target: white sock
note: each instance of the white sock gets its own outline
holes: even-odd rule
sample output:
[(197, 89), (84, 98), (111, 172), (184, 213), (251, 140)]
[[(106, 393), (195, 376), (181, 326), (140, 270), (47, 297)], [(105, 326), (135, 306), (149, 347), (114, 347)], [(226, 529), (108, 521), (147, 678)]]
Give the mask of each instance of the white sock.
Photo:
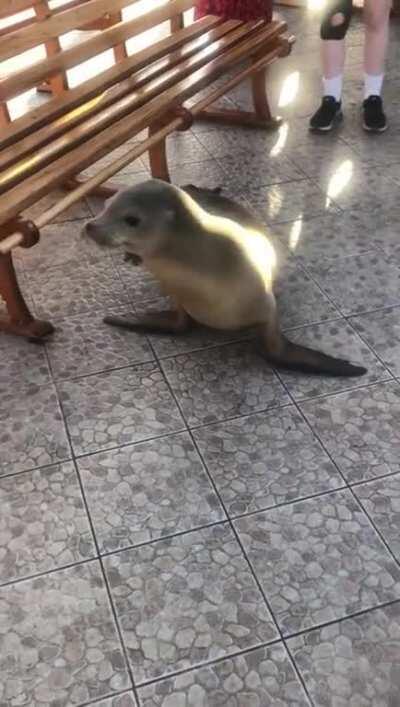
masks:
[(364, 95), (365, 99), (372, 95), (380, 95), (381, 93), (384, 76), (384, 74), (376, 75), (372, 75), (365, 73), (364, 76)]
[(323, 78), (323, 88), (324, 96), (333, 96), (337, 102), (341, 101), (343, 80), (343, 76), (344, 75), (340, 74), (332, 78)]

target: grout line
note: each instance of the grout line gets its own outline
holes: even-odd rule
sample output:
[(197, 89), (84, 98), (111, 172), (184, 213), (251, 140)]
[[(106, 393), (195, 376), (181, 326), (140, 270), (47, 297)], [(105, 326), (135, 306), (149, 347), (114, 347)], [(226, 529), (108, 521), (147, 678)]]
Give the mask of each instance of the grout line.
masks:
[(289, 641), (289, 640), (321, 630), (330, 626), (338, 624), (367, 615), (394, 605), (400, 605), (400, 598), (387, 601), (380, 604), (365, 608), (347, 615), (307, 628), (285, 635), (285, 640)]
[[(132, 688), (125, 689), (103, 695), (88, 702), (80, 703), (76, 707), (95, 707), (109, 699), (112, 700), (119, 697), (130, 694), (132, 692)], [(133, 692), (135, 701), (135, 706), (139, 707), (139, 703), (137, 699), (134, 690)]]
[(103, 560), (101, 556), (96, 534), (85, 493), (84, 487), (79, 469), (74, 453), (66, 418), (61, 400), (59, 402), (70, 445), (71, 445), (73, 461), (82, 498), (97, 555), (98, 562), (104, 583), (104, 587), (108, 600), (109, 609), (112, 616), (116, 632), (124, 658), (128, 677), (131, 683), (130, 689), (132, 689), (136, 700), (139, 705), (139, 702), (136, 690), (134, 676), (130, 663), (127, 650), (123, 639), (122, 630), (118, 618), (116, 609), (113, 602), (112, 594), (105, 569)]
[(166, 375), (163, 369), (161, 368), (166, 382), (185, 423), (189, 434), (205, 470), (216, 495), (227, 518), (232, 533), (241, 550), (243, 558), (247, 565), (254, 582), (258, 589), (278, 634), (283, 643), (296, 675), (303, 689), (309, 700), (311, 707), (315, 707), (312, 701), (301, 674), (296, 664), (293, 660), (288, 650), (278, 623), (251, 563), (249, 558), (242, 544), (241, 540), (227, 509), (212, 475), (209, 470), (190, 428), (188, 426), (178, 401)]
[(275, 639), (269, 642), (265, 642), (242, 650), (238, 650), (228, 655), (222, 656), (199, 663), (193, 665), (189, 667), (180, 669), (174, 672), (162, 676), (138, 683), (138, 688), (147, 687), (169, 679), (177, 677), (212, 666), (217, 665), (229, 660), (234, 660), (240, 656), (255, 652), (261, 649), (270, 648), (283, 645), (283, 642), (279, 639)]
[(322, 439), (315, 429), (314, 429), (303, 411), (302, 411), (301, 406), (295, 403), (298, 410), (311, 432), (317, 440), (340, 475), (345, 485), (345, 490), (349, 491), (354, 500), (365, 516), (373, 529), (398, 567), (400, 567), (400, 559), (397, 559), (381, 532), (378, 528), (368, 512), (367, 512), (362, 503), (358, 498), (351, 485), (346, 478), (340, 467), (336, 462), (325, 445)]
[(84, 565), (93, 563), (98, 561), (97, 554), (92, 557), (90, 557), (79, 560), (39, 572), (15, 578), (7, 581), (0, 584), (0, 590), (12, 586), (37, 579), (60, 572)]

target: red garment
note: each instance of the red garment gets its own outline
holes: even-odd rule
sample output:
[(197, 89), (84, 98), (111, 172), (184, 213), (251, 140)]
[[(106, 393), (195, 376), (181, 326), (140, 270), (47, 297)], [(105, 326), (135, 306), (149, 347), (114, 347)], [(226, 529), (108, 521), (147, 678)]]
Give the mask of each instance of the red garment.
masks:
[(196, 7), (196, 18), (206, 15), (214, 15), (222, 17), (224, 19), (235, 19), (245, 21), (249, 21), (263, 19), (268, 21), (272, 21), (272, 8), (273, 0), (197, 0)]

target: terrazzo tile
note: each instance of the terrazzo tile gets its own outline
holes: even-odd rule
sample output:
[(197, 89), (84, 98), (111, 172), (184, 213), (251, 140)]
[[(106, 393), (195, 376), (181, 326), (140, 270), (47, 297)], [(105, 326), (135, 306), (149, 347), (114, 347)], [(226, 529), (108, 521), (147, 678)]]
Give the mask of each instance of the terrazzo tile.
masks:
[[(154, 356), (146, 339), (143, 335), (109, 326), (103, 322), (103, 314), (98, 312), (93, 312), (73, 316), (59, 321), (56, 331), (46, 344), (48, 354), (54, 378), (62, 379), (86, 375), (103, 371), (107, 369), (117, 368), (153, 360)], [(124, 315), (124, 311), (113, 310), (115, 314)]]
[(42, 274), (45, 278), (49, 268), (57, 267), (59, 268), (71, 266), (75, 268), (83, 265), (88, 268), (99, 260), (109, 262), (109, 256), (106, 251), (82, 236), (85, 220), (82, 219), (63, 223), (53, 224), (42, 229), (39, 243), (30, 249), (19, 249), (19, 256), (29, 279)]
[[(214, 158), (218, 160), (234, 155), (240, 155), (241, 158), (250, 153), (259, 155), (262, 157), (268, 155), (268, 149), (276, 140), (275, 134), (260, 130), (256, 130), (230, 126), (229, 129), (212, 129), (205, 131), (198, 135), (199, 140)], [(237, 159), (235, 170), (239, 164)]]
[(399, 452), (400, 444), (400, 385), (395, 382), (388, 382), (308, 402), (302, 404), (301, 408), (307, 419), (347, 481), (351, 483), (371, 479), (400, 470)]
[(145, 363), (139, 365), (115, 371), (59, 383), (60, 396), (70, 434), (73, 447), (77, 455), (104, 450), (110, 447), (141, 441), (160, 435), (184, 430), (184, 423), (160, 371), (155, 363)]
[[(55, 190), (45, 196), (33, 205), (23, 212), (23, 217), (34, 221), (40, 215), (60, 201), (65, 196), (65, 192), (61, 190)], [(60, 224), (66, 221), (74, 221), (78, 219), (84, 219), (92, 216), (86, 198), (77, 202), (53, 219), (52, 223)]]
[(352, 324), (368, 344), (376, 353), (393, 375), (400, 376), (400, 307), (387, 310), (355, 317), (350, 320)]
[[(369, 173), (373, 173), (376, 167), (384, 168), (394, 161), (393, 146), (393, 138), (392, 131), (388, 132), (386, 136), (381, 134), (376, 136), (364, 135), (359, 129), (358, 120), (349, 126), (343, 135), (343, 138), (355, 153), (358, 159), (362, 162)], [(386, 102), (385, 106), (385, 110), (396, 110), (392, 105), (392, 100), (390, 103)], [(388, 123), (392, 128), (393, 116), (388, 116)], [(359, 111), (359, 100), (357, 107)]]
[(327, 198), (323, 191), (316, 186), (309, 180), (305, 180), (287, 183), (259, 189), (257, 194), (250, 194), (249, 200), (255, 210), (271, 224), (292, 221), (301, 218), (311, 218), (331, 211), (338, 212), (338, 207), (331, 202), (327, 204)]
[(400, 603), (392, 605), (314, 631), (290, 640), (289, 646), (316, 707), (397, 707), (400, 687)]
[(282, 385), (262, 357), (256, 354), (251, 345), (239, 343), (197, 352), (163, 360), (161, 364), (189, 425), (196, 425), (225, 419), (258, 411), (287, 403), (289, 398)]
[(70, 458), (70, 450), (55, 389), (51, 384), (40, 387), (32, 382), (32, 384), (22, 385), (10, 390), (3, 390), (0, 399), (0, 475), (15, 473), (66, 460)]
[(12, 391), (21, 386), (32, 383), (42, 385), (51, 382), (50, 373), (44, 346), (28, 341), (21, 337), (15, 337), (2, 334), (0, 337), (0, 390), (2, 393), (7, 390), (12, 394)]
[[(297, 168), (288, 158), (280, 156), (272, 157), (269, 155), (264, 156), (249, 150), (238, 156), (237, 152), (222, 157), (217, 161), (226, 174), (225, 181), (225, 186), (234, 191), (247, 191), (258, 187), (292, 181), (300, 179), (304, 179), (304, 172)], [(240, 160), (240, 170), (237, 168)]]
[(91, 703), (91, 707), (138, 707), (135, 697), (133, 692), (128, 692), (112, 697), (93, 703)]
[(97, 310), (103, 311), (129, 302), (129, 297), (111, 261), (105, 260), (94, 263), (87, 267), (84, 263), (52, 268), (42, 274), (30, 276), (29, 285), (37, 315), (41, 317), (60, 318)]
[(385, 204), (386, 209), (390, 212), (392, 206), (398, 209), (398, 187), (384, 166), (380, 168), (377, 164), (374, 168), (361, 166), (353, 160), (347, 160), (336, 170), (324, 173), (317, 181), (319, 185), (334, 201), (341, 209), (354, 209), (371, 213)]
[(313, 266), (309, 270), (323, 289), (331, 298), (335, 304), (342, 312), (346, 316), (370, 311), (374, 309), (400, 304), (400, 262), (396, 259), (379, 253), (369, 253), (355, 257), (343, 258), (332, 263)]
[(281, 324), (283, 328), (294, 327), (337, 318), (341, 315), (326, 296), (301, 267), (288, 264), (280, 269), (277, 279), (274, 285), (274, 293), (276, 297)]
[(223, 520), (225, 516), (189, 435), (182, 434), (80, 459), (79, 467), (89, 509), (101, 552), (112, 551), (211, 523)]
[(395, 475), (355, 486), (353, 491), (364, 507), (377, 528), (381, 533), (399, 562), (400, 562), (400, 536), (399, 532), (400, 522), (400, 474)]
[(341, 141), (335, 141), (331, 142), (329, 141), (315, 141), (310, 149), (310, 144), (299, 145), (291, 150), (290, 155), (291, 161), (308, 177), (316, 179), (321, 176), (330, 173), (338, 177), (349, 168), (349, 162), (353, 165), (356, 160), (356, 156), (351, 148), (346, 144)]
[(38, 578), (21, 582), (0, 589), (0, 613), (2, 617), (0, 636), (0, 701), (7, 707), (19, 704), (68, 707), (81, 704), (131, 686), (113, 620), (101, 573), (97, 563), (92, 562)]
[(225, 173), (215, 159), (210, 159), (190, 164), (180, 165), (171, 165), (170, 172), (171, 182), (179, 186), (183, 186), (190, 183), (200, 187), (205, 187), (210, 189), (223, 186), (225, 179)]
[(387, 212), (383, 209), (374, 213), (374, 219), (372, 223), (370, 214), (354, 211), (348, 211), (337, 214), (330, 214), (310, 219), (300, 219), (294, 222), (274, 225), (274, 232), (290, 250), (294, 256), (306, 265), (330, 264), (326, 261), (336, 261), (331, 264), (333, 269), (339, 259), (354, 255), (361, 255), (370, 251), (375, 251), (381, 248), (382, 244), (381, 236), (382, 228), (387, 222)]
[(20, 474), (16, 477), (0, 478), (0, 583), (67, 565), (94, 556), (95, 550), (75, 470), (71, 462), (53, 467)]
[(342, 479), (301, 416), (293, 406), (224, 423), (205, 427), (194, 431), (194, 436), (229, 514), (233, 516), (258, 510), (343, 486)]
[(367, 373), (359, 377), (330, 377), (322, 375), (308, 375), (292, 372), (281, 371), (280, 375), (292, 396), (298, 401), (317, 396), (347, 390), (368, 384), (390, 379), (391, 375), (375, 355), (346, 321), (342, 319), (327, 323), (323, 323), (293, 330), (287, 333), (288, 338), (295, 343), (303, 345), (333, 356), (347, 360), (354, 364), (363, 366), (367, 369)]
[(389, 554), (364, 513), (349, 491), (338, 491), (321, 497), (299, 502), (237, 520), (235, 524), (243, 544), (281, 630), (286, 635), (344, 617), (364, 609), (371, 608), (383, 603), (400, 598), (400, 569)]
[(198, 665), (277, 638), (277, 632), (270, 615), (232, 532), (226, 524), (164, 540), (133, 550), (127, 550), (105, 559), (106, 571), (136, 683), (164, 676), (174, 671)]
[(233, 659), (228, 659), (215, 664), (182, 674), (174, 678), (169, 678), (138, 690), (143, 707), (205, 707), (224, 705), (231, 707), (309, 707), (309, 702), (284, 648), (280, 646), (273, 646), (245, 653)]
[[(182, 133), (174, 133), (168, 137), (166, 142), (167, 148), (167, 156), (169, 167), (175, 166), (190, 165), (194, 163), (199, 163), (203, 161), (209, 161), (212, 156), (207, 149), (207, 146), (202, 144), (199, 140), (196, 135), (189, 131)], [(147, 153), (142, 158), (147, 168), (149, 169), (149, 161)]]
[[(109, 165), (113, 162), (125, 156), (129, 150), (133, 148), (132, 144), (126, 143), (121, 145), (86, 169), (82, 174), (86, 178), (97, 174), (100, 170)], [(136, 173), (146, 171), (147, 167), (146, 161), (141, 157), (139, 157), (119, 171), (118, 175), (129, 173)]]

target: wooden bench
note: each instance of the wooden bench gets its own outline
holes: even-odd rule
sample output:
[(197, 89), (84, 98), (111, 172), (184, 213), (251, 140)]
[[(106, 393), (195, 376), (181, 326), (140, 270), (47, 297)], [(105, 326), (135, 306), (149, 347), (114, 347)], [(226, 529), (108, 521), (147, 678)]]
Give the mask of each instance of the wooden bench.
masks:
[[(0, 78), (0, 101), (3, 105), (28, 90), (61, 76), (54, 92), (46, 103), (11, 122), (6, 110), (0, 137), (0, 294), (6, 304), (8, 316), (0, 320), (0, 330), (32, 338), (41, 338), (54, 331), (51, 323), (36, 320), (31, 314), (19, 288), (12, 258), (12, 249), (17, 246), (30, 247), (39, 241), (40, 229), (78, 200), (91, 192), (109, 196), (114, 190), (103, 183), (148, 150), (152, 175), (169, 181), (165, 140), (173, 131), (191, 128), (193, 120), (204, 119), (271, 129), (279, 124), (271, 115), (266, 92), (266, 69), (271, 62), (289, 53), (293, 39), (286, 34), (286, 25), (281, 21), (244, 23), (208, 16), (185, 26), (184, 13), (194, 7), (194, 0), (170, 0), (149, 10), (149, 0), (71, 0), (59, 12), (40, 15), (34, 21), (24, 22), (3, 35), (0, 44), (0, 64), (40, 45), (53, 43), (47, 57)], [(122, 46), (125, 50), (114, 53), (116, 62), (74, 88), (66, 88), (66, 71), (104, 52)], [(211, 110), (210, 106), (246, 78), (251, 78), (255, 112)], [(83, 183), (76, 176), (143, 130), (148, 130), (147, 139), (127, 145), (126, 153)], [(67, 190), (65, 196), (33, 222), (23, 217), (22, 213), (51, 191), (62, 186)], [(90, 26), (98, 29), (95, 35), (86, 35), (79, 44), (63, 49), (59, 41), (61, 35)], [(16, 9), (43, 6), (43, 0), (2, 0), (1, 16), (15, 14)], [(129, 6), (140, 8), (141, 15), (115, 23), (115, 15)], [(140, 35), (156, 28), (164, 30), (150, 46), (143, 46)], [(128, 55), (125, 43), (133, 38), (138, 42), (135, 53)], [(190, 99), (190, 109), (184, 104)]]
[[(62, 0), (62, 4), (54, 6), (50, 5), (50, 0), (37, 0), (34, 5), (32, 0), (3, 0), (0, 9), (0, 43), (5, 36), (25, 27), (32, 26), (39, 21), (60, 13), (68, 9), (73, 9), (90, 1), (88, 0)], [(114, 25), (122, 20), (122, 11), (111, 13), (107, 12), (100, 17), (80, 28), (81, 31), (98, 31)], [(53, 76), (37, 87), (39, 91), (51, 92), (57, 96), (69, 87), (66, 72), (62, 72), (58, 75)], [(55, 36), (46, 40), (43, 45), (48, 57), (60, 52), (61, 48), (59, 37)], [(6, 102), (0, 102), (0, 128), (11, 122), (10, 116)], [(127, 55), (125, 44), (121, 43), (113, 48), (114, 54), (117, 61), (124, 59)]]

